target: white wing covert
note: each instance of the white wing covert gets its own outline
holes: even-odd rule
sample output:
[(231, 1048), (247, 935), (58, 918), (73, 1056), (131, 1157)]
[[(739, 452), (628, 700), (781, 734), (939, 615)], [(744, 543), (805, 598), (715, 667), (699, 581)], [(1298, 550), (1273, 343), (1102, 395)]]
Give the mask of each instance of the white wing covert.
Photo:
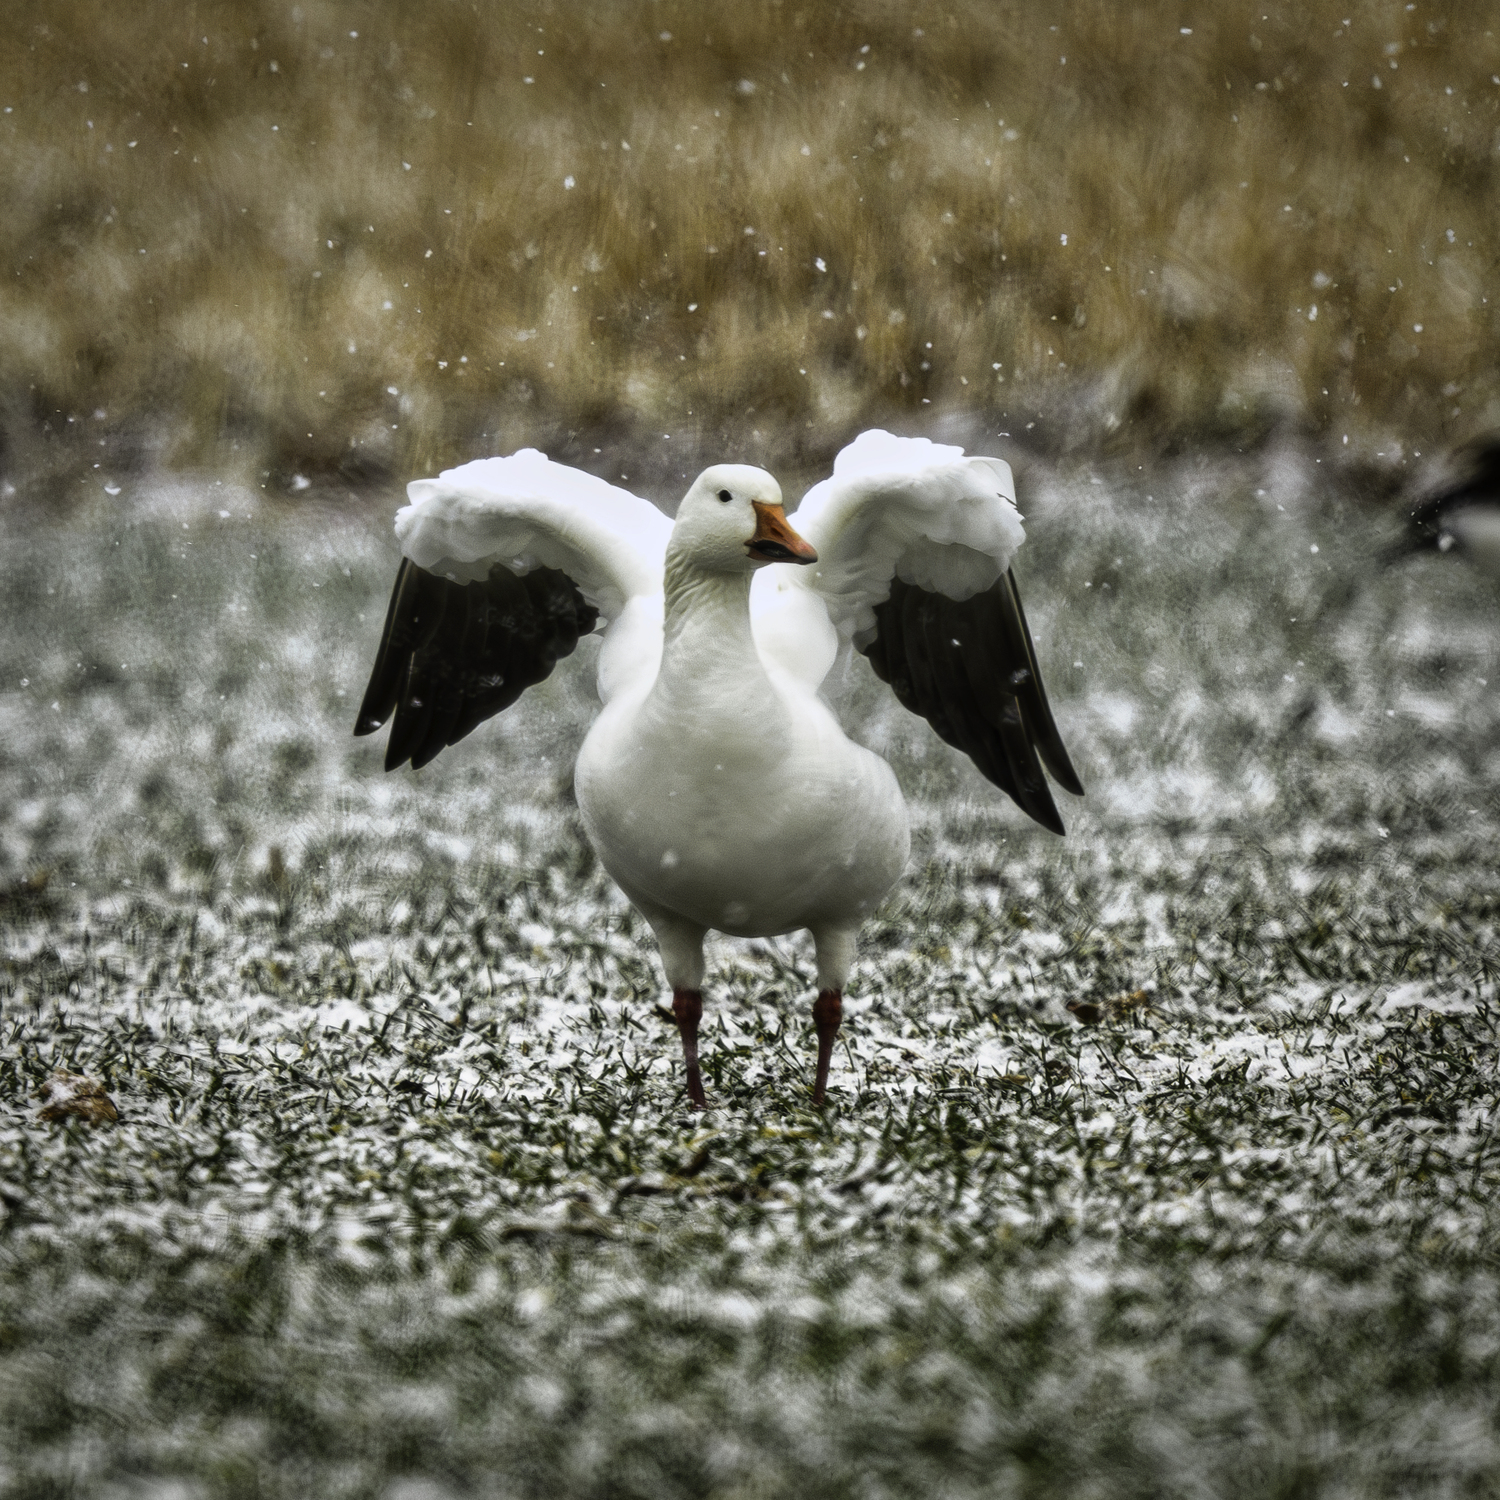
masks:
[(820, 562), (781, 581), (782, 592), (800, 585), (820, 596), (838, 636), (860, 650), (906, 708), (924, 717), (941, 737), (970, 756), (978, 769), (1045, 828), (1064, 832), (1042, 766), (1067, 790), (1079, 796), (1083, 790), (1052, 718), (1010, 563), (1024, 539), (1009, 465), (995, 458), (966, 456), (961, 448), (876, 431), (864, 433), (837, 456), (833, 477), (810, 489), (794, 516), (795, 527), (817, 549)]
[(371, 734), (395, 713), (386, 756), (387, 770), (408, 760), (419, 768), (546, 677), (602, 619), (612, 629), (600, 661), (601, 692), (635, 671), (654, 670), (659, 634), (663, 560), (671, 523), (654, 505), (583, 472), (552, 462), (535, 449), (524, 449), (509, 457), (479, 460), (408, 485), (409, 503), (397, 515), (396, 529), (404, 554), (355, 734)]

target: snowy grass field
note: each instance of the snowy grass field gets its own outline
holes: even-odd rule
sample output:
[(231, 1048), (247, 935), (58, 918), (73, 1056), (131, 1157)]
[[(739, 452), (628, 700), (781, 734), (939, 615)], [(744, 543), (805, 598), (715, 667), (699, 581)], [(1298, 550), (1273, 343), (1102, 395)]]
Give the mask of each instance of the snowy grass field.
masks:
[[(1370, 509), (1323, 466), (1290, 450), (1230, 464), (1021, 473), (1030, 540), (1017, 565), (1056, 712), (1089, 791), (1060, 841), (1034, 827), (916, 721), (887, 710), (860, 662), (849, 710), (897, 766), (918, 825), (910, 871), (864, 936), (825, 1113), (811, 1111), (811, 955), (802, 940), (716, 946), (704, 1019), (708, 1115), (689, 1115), (654, 947), (587, 851), (566, 787), (592, 695), (590, 642), (542, 688), (421, 773), (382, 774), (382, 743), (349, 736), (394, 569), (389, 495), (289, 512), (240, 490), (175, 481), (127, 513), (8, 514), (0, 652), (0, 1491), (3, 1497), (642, 1497), (1370, 1497), (1500, 1495), (1497, 1023), (1500, 1005), (1500, 617), (1495, 584), (1436, 556), (1385, 572)], [(35, 1092), (57, 1067), (101, 1079), (120, 1109), (116, 1125), (42, 1121)]]

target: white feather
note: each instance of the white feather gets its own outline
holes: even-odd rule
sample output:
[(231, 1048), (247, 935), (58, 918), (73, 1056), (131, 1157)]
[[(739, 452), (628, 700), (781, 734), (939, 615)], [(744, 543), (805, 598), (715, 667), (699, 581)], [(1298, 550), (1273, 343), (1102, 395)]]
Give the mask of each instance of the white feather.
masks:
[(795, 514), (794, 525), (819, 552), (819, 562), (787, 582), (816, 592), (841, 638), (863, 646), (875, 630), (874, 607), (889, 597), (892, 577), (962, 601), (990, 587), (1006, 572), (1025, 535), (1014, 501), (1014, 484), (1009, 465), (996, 458), (964, 455), (963, 449), (876, 430), (863, 433), (837, 456), (833, 476), (810, 489)]
[(497, 561), (521, 577), (537, 566), (565, 571), (609, 627), (599, 661), (597, 685), (605, 702), (634, 681), (654, 677), (660, 657), (664, 555), (673, 524), (653, 504), (582, 471), (553, 462), (536, 449), (522, 449), (512, 456), (480, 459), (408, 485), (409, 504), (396, 515), (396, 533), (406, 557), (426, 570), (462, 583), (484, 578)]
[(522, 449), (512, 456), (477, 460), (407, 486), (410, 503), (397, 514), (396, 531), (406, 557), (429, 571), (465, 582), (484, 577), (492, 563), (501, 561), (520, 576), (541, 565), (565, 570), (588, 600), (610, 621), (619, 616), (629, 598), (661, 590), (663, 558), (672, 523), (654, 505), (583, 471), (553, 462), (536, 449)]

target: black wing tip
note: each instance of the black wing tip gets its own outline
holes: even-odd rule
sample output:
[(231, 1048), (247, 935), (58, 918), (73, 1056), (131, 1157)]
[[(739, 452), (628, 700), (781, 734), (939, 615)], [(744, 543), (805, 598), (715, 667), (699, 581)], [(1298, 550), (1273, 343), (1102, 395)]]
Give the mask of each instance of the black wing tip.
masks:
[(1059, 836), (1066, 837), (1066, 827), (1052, 795), (1051, 788), (1043, 777), (1040, 782), (1027, 788), (1027, 801), (1022, 803), (1018, 797), (1017, 802), (1032, 820), (1042, 827)]
[(1047, 769), (1060, 788), (1074, 797), (1082, 798), (1086, 796), (1085, 788), (1070, 760), (1065, 760), (1060, 766), (1048, 760)]
[(418, 771), (486, 719), (510, 706), (527, 687), (540, 683), (597, 623), (598, 610), (586, 602), (572, 579), (560, 570), (538, 568), (521, 577), (496, 563), (485, 580), (464, 584), (432, 574), (404, 558), (395, 584), (375, 667), (355, 722), (354, 735), (370, 735), (391, 721), (384, 762), (388, 773), (408, 763)]
[(877, 632), (860, 649), (905, 708), (925, 719), (938, 736), (967, 755), (978, 771), (1038, 825), (1063, 838), (1067, 831), (1044, 775), (1046, 771), (1071, 795), (1084, 796), (1083, 786), (1065, 750), (1048, 707), (1013, 579), (1002, 580), (987, 607), (1002, 610), (1009, 649), (1033, 684), (1024, 694), (1000, 690), (1009, 708), (1005, 710), (984, 686), (994, 675), (985, 667), (969, 671), (968, 690), (960, 684), (943, 648), (946, 640), (970, 636), (948, 613), (965, 607), (896, 577), (886, 600), (876, 606)]
[[(1024, 706), (1028, 721), (1028, 732), (1041, 762), (1056, 783), (1072, 796), (1085, 797), (1083, 784), (1072, 762), (1051, 711), (1019, 589), (1012, 567), (996, 587), (996, 600), (1004, 614), (1014, 613), (1009, 627), (1018, 630), (1029, 677)], [(1054, 831), (1063, 834), (1064, 830), (1054, 808), (1059, 826)]]
[(1051, 789), (1044, 778), (1016, 790), (990, 777), (1034, 823), (1061, 837), (1066, 837), (1066, 826), (1052, 796)]
[(392, 732), (387, 744), (383, 762), (384, 771), (389, 773), (400, 769), (410, 761), (413, 765), (413, 769), (417, 769), (415, 758), (419, 751), (419, 747), (408, 743), (403, 743), (398, 724), (392, 727)]

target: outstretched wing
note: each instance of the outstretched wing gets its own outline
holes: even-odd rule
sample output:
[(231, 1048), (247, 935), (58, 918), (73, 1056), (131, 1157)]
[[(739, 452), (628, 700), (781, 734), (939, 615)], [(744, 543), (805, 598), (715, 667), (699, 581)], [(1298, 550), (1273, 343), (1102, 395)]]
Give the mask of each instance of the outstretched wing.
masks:
[(804, 585), (822, 596), (834, 628), (861, 651), (906, 708), (924, 717), (941, 737), (970, 756), (978, 769), (1039, 823), (1057, 833), (1065, 832), (1042, 767), (1070, 794), (1083, 792), (1050, 710), (1010, 562), (1024, 538), (1009, 466), (998, 459), (965, 456), (962, 449), (878, 432), (865, 433), (837, 457), (833, 477), (808, 492), (793, 522), (820, 554)]
[(484, 580), (458, 584), (402, 559), (375, 664), (355, 728), (356, 735), (372, 734), (395, 712), (384, 763), (389, 771), (408, 760), (419, 769), (484, 721), (513, 703), (525, 689), (547, 678), (560, 658), (571, 654), (581, 636), (593, 630), (599, 615), (563, 571), (540, 567), (521, 577), (497, 562)]
[(649, 603), (662, 589), (662, 561), (671, 524), (654, 506), (583, 472), (553, 463), (534, 449), (476, 462), (409, 485), (410, 504), (398, 514), (396, 528), (404, 551), (371, 678), (354, 733), (371, 734), (395, 713), (385, 761), (388, 770), (407, 761), (419, 768), (544, 678), (602, 618), (610, 626), (608, 671), (601, 652), (602, 692), (653, 668), (659, 649), (659, 614)]
[(1013, 574), (1009, 571), (991, 588), (961, 602), (893, 578), (889, 598), (875, 607), (877, 631), (862, 649), (879, 677), (889, 684), (903, 706), (927, 719), (939, 736), (969, 756), (981, 773), (1012, 797), (1030, 817), (1057, 834), (1066, 832), (1043, 773), (1043, 765), (1066, 791), (1080, 796), (1084, 792), (1052, 718)]

